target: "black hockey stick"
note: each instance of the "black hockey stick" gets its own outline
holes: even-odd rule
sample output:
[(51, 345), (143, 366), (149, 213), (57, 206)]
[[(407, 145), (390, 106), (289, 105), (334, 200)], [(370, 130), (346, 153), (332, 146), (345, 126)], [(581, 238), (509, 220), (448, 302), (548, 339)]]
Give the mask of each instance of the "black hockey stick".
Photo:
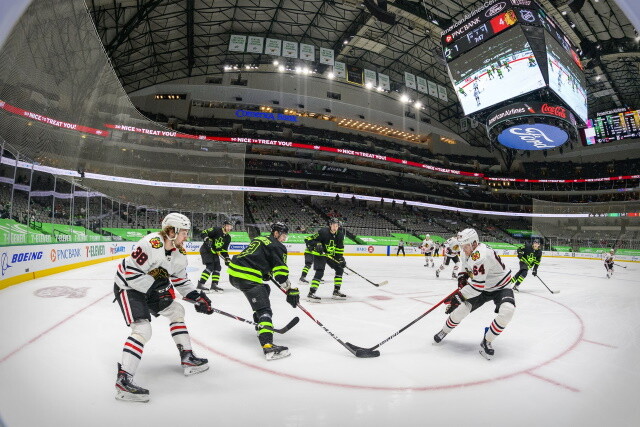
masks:
[(541, 278), (537, 275), (534, 277), (537, 277), (541, 282), (549, 291), (550, 293), (555, 294), (559, 293), (561, 291), (557, 290), (555, 291), (550, 289)]
[[(213, 312), (232, 318), (236, 320), (250, 324), (256, 326), (260, 326), (261, 328), (270, 330), (277, 333), (283, 334), (287, 332), (292, 328), (299, 322), (299, 318), (295, 317), (284, 327), (279, 329), (277, 328), (270, 328), (260, 325), (257, 323), (243, 318), (223, 311), (212, 307)], [(195, 305), (199, 303), (194, 301), (186, 299), (182, 299)]]
[(615, 263), (613, 264), (616, 266), (618, 266), (626, 269), (628, 267), (626, 266)]
[[(378, 283), (373, 282), (347, 266), (343, 267), (365, 280), (369, 283), (377, 287), (383, 286), (389, 283), (388, 282), (387, 280), (386, 280), (382, 282)], [(339, 262), (329, 255), (327, 255), (327, 258), (339, 264)]]
[[(302, 306), (298, 302), (297, 306), (319, 326), (333, 338), (337, 341), (344, 347), (358, 358), (371, 358), (380, 356), (380, 352), (371, 350), (356, 346), (352, 344), (348, 343), (345, 344), (339, 337), (334, 334), (327, 328), (309, 312)], [(272, 282), (284, 293), (286, 294), (286, 291), (281, 287), (279, 283), (272, 278)]]
[(435, 309), (442, 304), (449, 298), (457, 292), (458, 292), (458, 288), (448, 295), (443, 299), (437, 303), (424, 313), (396, 332), (387, 338), (376, 345), (370, 348), (366, 349), (360, 348), (351, 344), (347, 342), (346, 345), (352, 347), (355, 352), (354, 354), (358, 357), (368, 357), (366, 356), (359, 356), (358, 352), (362, 351), (369, 352), (373, 352), (380, 353), (376, 349), (392, 339), (411, 326), (416, 323)]

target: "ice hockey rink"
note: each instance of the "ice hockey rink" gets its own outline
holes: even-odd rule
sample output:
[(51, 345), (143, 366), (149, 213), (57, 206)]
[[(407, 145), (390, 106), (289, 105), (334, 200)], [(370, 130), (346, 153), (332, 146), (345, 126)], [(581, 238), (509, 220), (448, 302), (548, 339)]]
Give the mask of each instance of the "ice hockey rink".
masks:
[[(165, 318), (153, 319), (153, 337), (146, 347), (135, 381), (150, 391), (151, 401), (146, 404), (116, 401), (114, 385), (117, 365), (128, 332), (117, 305), (113, 303), (112, 278), (116, 260), (19, 284), (0, 291), (1, 348), (0, 353), (0, 417), (5, 426), (205, 426), (393, 426), (424, 425), (451, 426), (636, 426), (638, 419), (640, 333), (637, 327), (640, 311), (640, 289), (637, 277), (638, 264), (620, 261), (613, 278), (607, 280), (602, 261), (543, 257), (539, 275), (556, 294), (552, 294), (531, 274), (516, 295), (517, 311), (510, 325), (494, 343), (495, 357), (488, 362), (478, 352), (484, 329), (495, 316), (489, 303), (467, 317), (439, 346), (431, 339), (446, 319), (442, 306), (381, 347), (380, 358), (357, 359), (301, 311), (290, 308), (280, 290), (271, 290), (275, 327), (283, 326), (296, 315), (301, 323), (284, 335), (276, 334), (274, 342), (290, 347), (291, 357), (269, 362), (264, 359), (252, 326), (215, 313), (211, 316), (201, 315), (186, 303), (188, 326), (197, 355), (209, 358), (210, 371), (185, 378)], [(303, 300), (301, 304), (339, 338), (365, 348), (377, 344), (429, 309), (455, 288), (449, 267), (439, 279), (432, 268), (426, 268), (422, 257), (347, 257), (350, 267), (376, 281), (389, 280), (389, 284), (378, 289), (352, 274), (346, 276), (342, 290), (351, 297), (345, 302), (328, 299), (317, 305)], [(230, 287), (223, 270), (223, 294), (212, 294), (214, 307), (250, 319), (252, 312), (242, 293)], [(302, 266), (302, 256), (290, 256), (291, 276), (297, 278)], [(199, 256), (190, 256), (190, 276), (197, 278), (201, 267)], [(333, 285), (327, 281), (317, 293), (328, 297)], [(504, 258), (516, 270), (516, 258)], [(309, 286), (300, 286), (304, 296)]]

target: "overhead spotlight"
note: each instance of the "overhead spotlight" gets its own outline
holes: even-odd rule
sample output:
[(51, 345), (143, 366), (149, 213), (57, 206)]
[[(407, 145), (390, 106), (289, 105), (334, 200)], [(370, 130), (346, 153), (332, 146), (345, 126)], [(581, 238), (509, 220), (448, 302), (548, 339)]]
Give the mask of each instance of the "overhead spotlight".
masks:
[(308, 73), (309, 75), (311, 71), (308, 67), (304, 67), (302, 71), (303, 71), (303, 73), (308, 75)]
[(402, 96), (401, 94), (400, 100), (401, 102), (406, 103), (410, 102), (410, 99), (408, 95), (404, 94)]
[(335, 76), (333, 72), (329, 72), (327, 75), (327, 78), (331, 80), (335, 78)]
[(563, 11), (560, 13), (564, 16), (568, 15), (567, 14), (567, 11)]
[(365, 85), (366, 89), (371, 89), (373, 88), (373, 84), (371, 82), (367, 82)]
[(249, 70), (250, 69), (253, 67), (250, 65), (245, 65), (245, 69)]
[(348, 40), (344, 40), (343, 43), (345, 45), (349, 44), (348, 43)]
[(423, 104), (419, 101), (416, 101), (414, 105), (414, 107), (418, 109), (422, 108)]
[(596, 76), (595, 80), (598, 81), (600, 81), (601, 77), (599, 74), (598, 76)]
[(301, 74), (303, 71), (301, 67), (296, 67), (295, 70), (296, 74)]
[(283, 65), (279, 65), (278, 67), (278, 71), (280, 72), (284, 72), (285, 71), (285, 67)]
[(274, 66), (279, 66), (279, 62), (278, 60), (274, 60), (273, 63)]
[(432, 19), (432, 20), (431, 22), (436, 25), (439, 25), (439, 23), (437, 19)]
[(379, 86), (375, 89), (379, 92), (382, 92), (384, 90), (382, 86)]
[(570, 26), (571, 28), (575, 28), (576, 27), (574, 23), (572, 22), (571, 21)]

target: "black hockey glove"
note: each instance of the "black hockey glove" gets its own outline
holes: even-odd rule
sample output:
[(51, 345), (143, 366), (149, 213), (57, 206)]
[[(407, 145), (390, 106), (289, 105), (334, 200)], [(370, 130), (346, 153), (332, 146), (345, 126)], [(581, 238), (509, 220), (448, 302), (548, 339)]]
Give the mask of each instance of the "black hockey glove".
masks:
[(537, 275), (537, 266), (536, 266), (535, 267), (534, 266), (532, 270), (532, 274), (535, 278)]
[(205, 244), (206, 248), (211, 249), (212, 245), (212, 242), (210, 238), (209, 237), (205, 237), (204, 240), (204, 246)]
[(324, 247), (322, 243), (317, 243), (315, 247), (315, 251), (320, 254), (324, 253)]
[(298, 304), (300, 299), (299, 292), (298, 288), (290, 288), (289, 290), (288, 288), (286, 295), (286, 299), (287, 303), (291, 305), (294, 308), (296, 308)]
[(459, 290), (450, 297), (448, 298), (443, 302), (446, 304), (445, 314), (448, 314), (455, 310), (457, 307), (461, 305), (464, 299)]
[(461, 288), (468, 284), (469, 275), (467, 272), (463, 272), (458, 275), (458, 289), (463, 289)]
[(343, 257), (336, 257), (335, 260), (341, 268), (345, 268), (347, 264), (345, 258)]
[(213, 310), (211, 306), (211, 301), (204, 292), (199, 292), (195, 290), (187, 294), (183, 299), (189, 302), (195, 304), (195, 308), (197, 312), (202, 313), (209, 314), (209, 315), (213, 313)]
[(230, 257), (226, 256), (225, 258), (224, 256), (224, 263), (226, 266), (230, 266), (229, 265), (231, 261)]

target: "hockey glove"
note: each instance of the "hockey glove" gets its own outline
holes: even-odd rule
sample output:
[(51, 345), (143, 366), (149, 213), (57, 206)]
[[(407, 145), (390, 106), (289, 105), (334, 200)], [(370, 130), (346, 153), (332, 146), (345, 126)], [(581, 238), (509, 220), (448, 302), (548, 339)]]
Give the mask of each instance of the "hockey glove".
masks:
[(463, 289), (461, 288), (468, 284), (469, 274), (466, 272), (462, 273), (461, 272), (458, 276), (458, 289)]
[(187, 294), (184, 298), (187, 301), (195, 304), (195, 308), (197, 312), (202, 313), (209, 314), (209, 315), (213, 313), (213, 310), (211, 306), (211, 301), (204, 292), (199, 292), (195, 290)]
[(537, 275), (537, 266), (535, 266), (532, 270), (532, 274), (535, 278)]
[(338, 257), (340, 258), (336, 258), (336, 261), (341, 268), (345, 268), (347, 264), (345, 258), (343, 257)]
[(225, 266), (229, 266), (229, 265), (231, 261), (230, 257), (226, 256), (228, 257), (224, 257), (224, 262)]
[(320, 254), (324, 253), (324, 247), (322, 243), (317, 243), (315, 247), (315, 251)]
[(211, 249), (212, 245), (212, 242), (210, 238), (209, 237), (205, 237), (204, 240), (204, 246), (205, 244), (206, 248)]
[(449, 314), (453, 311), (459, 306), (461, 305), (464, 299), (459, 290), (450, 297), (448, 298), (443, 302), (448, 305), (446, 305), (445, 314)]
[(298, 304), (300, 299), (299, 292), (298, 288), (290, 288), (289, 290), (288, 288), (286, 295), (286, 299), (287, 303), (291, 305), (294, 308), (296, 308)]

